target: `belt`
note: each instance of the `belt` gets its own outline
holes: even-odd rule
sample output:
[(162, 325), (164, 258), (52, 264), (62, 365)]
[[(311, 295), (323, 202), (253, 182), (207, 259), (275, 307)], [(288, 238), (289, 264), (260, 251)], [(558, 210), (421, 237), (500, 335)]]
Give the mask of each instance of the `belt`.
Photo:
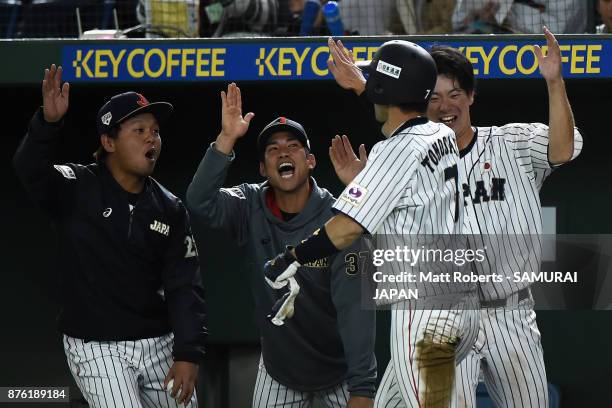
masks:
[(526, 299), (531, 298), (531, 292), (529, 287), (520, 290), (510, 295), (506, 298), (502, 299), (484, 300), (480, 300), (480, 304), (481, 308), (501, 308), (505, 307), (509, 305), (515, 305)]

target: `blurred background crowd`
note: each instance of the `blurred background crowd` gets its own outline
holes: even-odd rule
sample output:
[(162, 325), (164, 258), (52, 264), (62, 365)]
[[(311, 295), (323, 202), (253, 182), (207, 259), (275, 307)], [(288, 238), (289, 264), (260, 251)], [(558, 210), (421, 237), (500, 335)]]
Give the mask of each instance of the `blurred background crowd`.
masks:
[(323, 0), (0, 0), (0, 29), (4, 38), (68, 38), (105, 36), (112, 37), (210, 37), (341, 35), (432, 34), (484, 34), (541, 33), (541, 25), (546, 25), (555, 33), (609, 33), (612, 29), (612, 0), (339, 0), (335, 1)]

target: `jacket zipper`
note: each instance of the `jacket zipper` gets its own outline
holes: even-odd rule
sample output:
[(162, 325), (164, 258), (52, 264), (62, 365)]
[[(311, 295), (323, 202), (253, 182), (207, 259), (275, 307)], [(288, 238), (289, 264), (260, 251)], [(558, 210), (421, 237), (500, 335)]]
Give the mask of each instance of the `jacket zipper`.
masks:
[(128, 227), (128, 240), (131, 236), (131, 231), (133, 214), (138, 204), (141, 200), (143, 196), (143, 195), (146, 191), (146, 187), (145, 185), (145, 189), (139, 197), (133, 206), (130, 211)]
[(131, 236), (131, 230), (132, 224), (133, 212), (135, 208), (135, 205), (130, 212), (128, 228), (128, 240)]

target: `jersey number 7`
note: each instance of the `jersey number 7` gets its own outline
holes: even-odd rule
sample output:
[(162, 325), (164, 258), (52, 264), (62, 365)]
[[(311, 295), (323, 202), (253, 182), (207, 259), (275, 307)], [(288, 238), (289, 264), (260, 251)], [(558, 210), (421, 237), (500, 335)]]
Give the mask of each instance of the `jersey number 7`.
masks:
[(454, 179), (456, 189), (455, 190), (455, 203), (454, 222), (457, 223), (459, 218), (459, 196), (458, 173), (458, 168), (456, 164), (451, 167), (445, 168), (444, 173), (445, 181), (450, 181), (448, 180)]

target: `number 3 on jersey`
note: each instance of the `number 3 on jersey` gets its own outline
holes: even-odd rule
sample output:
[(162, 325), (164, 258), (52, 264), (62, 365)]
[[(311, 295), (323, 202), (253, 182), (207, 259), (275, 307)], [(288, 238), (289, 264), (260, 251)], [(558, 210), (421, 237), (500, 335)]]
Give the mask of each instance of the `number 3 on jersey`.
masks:
[(444, 171), (445, 182), (450, 180), (454, 178), (455, 190), (455, 203), (454, 218), (454, 222), (457, 223), (459, 219), (459, 195), (458, 172), (458, 168), (456, 164), (451, 167), (447, 167)]
[(368, 251), (362, 251), (358, 253), (359, 254), (352, 252), (345, 255), (345, 263), (346, 267), (345, 271), (347, 275), (351, 276), (355, 275), (360, 271), (365, 271), (365, 263), (367, 260)]

